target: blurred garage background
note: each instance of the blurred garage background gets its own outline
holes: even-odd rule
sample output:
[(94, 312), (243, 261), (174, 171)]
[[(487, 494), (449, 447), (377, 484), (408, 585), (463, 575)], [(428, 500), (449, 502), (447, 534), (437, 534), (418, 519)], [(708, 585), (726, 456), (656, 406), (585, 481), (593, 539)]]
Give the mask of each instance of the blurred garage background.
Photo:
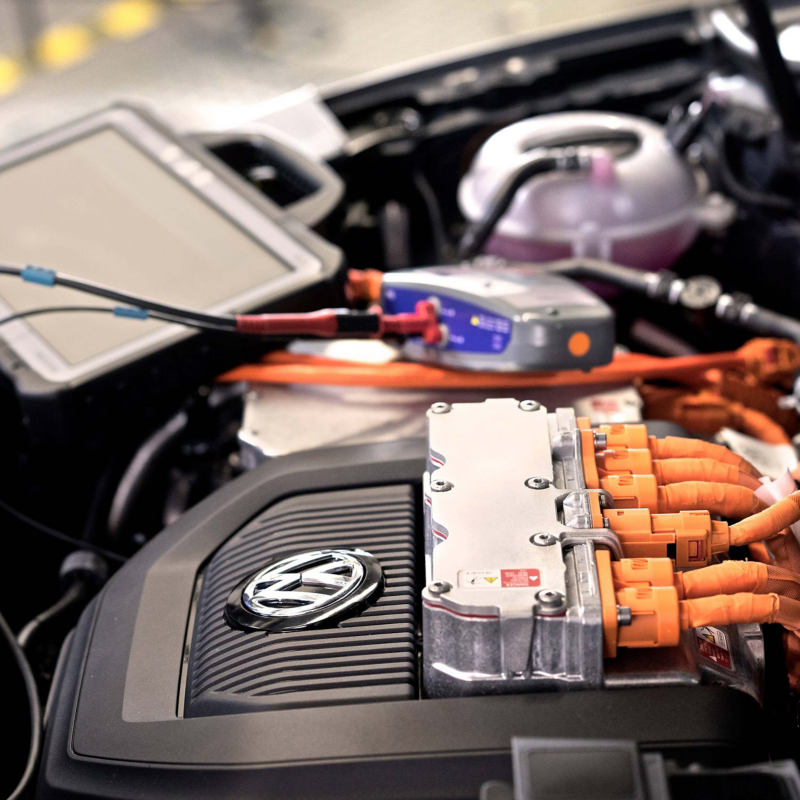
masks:
[(0, 0), (0, 147), (121, 98), (151, 101), (177, 125), (190, 129), (223, 129), (259, 116), (259, 106), (275, 96), (309, 83), (324, 86), (404, 63), (515, 36), (541, 35), (653, 13), (683, 4), (674, 0)]

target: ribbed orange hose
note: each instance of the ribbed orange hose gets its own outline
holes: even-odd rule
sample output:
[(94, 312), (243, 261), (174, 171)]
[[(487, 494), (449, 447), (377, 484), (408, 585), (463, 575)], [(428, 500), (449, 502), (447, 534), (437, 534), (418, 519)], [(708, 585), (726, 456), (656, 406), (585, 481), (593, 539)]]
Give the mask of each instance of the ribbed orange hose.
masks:
[(740, 470), (757, 478), (761, 477), (760, 473), (742, 457), (734, 453), (723, 446), (695, 439), (669, 436), (662, 439), (650, 436), (649, 445), (652, 454), (655, 459), (690, 458), (712, 458), (720, 462), (737, 466)]
[[(769, 623), (778, 620), (781, 605), (780, 598), (775, 594), (738, 593), (731, 595), (719, 595), (680, 601), (679, 607), (681, 630), (705, 626), (722, 626), (749, 623)], [(793, 618), (791, 609), (785, 616), (789, 619)]]
[(742, 592), (763, 593), (768, 581), (768, 566), (762, 563), (746, 561), (726, 561), (719, 564), (684, 572), (676, 572), (674, 576), (675, 584), (681, 599), (687, 599), (726, 594), (736, 594)]
[(696, 481), (688, 481), (665, 486), (658, 486), (658, 510), (662, 513), (672, 513), (681, 511), (702, 509), (726, 518), (741, 520), (768, 507), (760, 499), (756, 497), (752, 490), (742, 486)]
[[(800, 601), (784, 597), (779, 597), (779, 603), (776, 616), (774, 621), (782, 625), (788, 630), (795, 631), (800, 629)], [(773, 595), (765, 595), (769, 597)]]
[(762, 541), (778, 535), (785, 529), (800, 520), (800, 492), (795, 492), (755, 515), (732, 525), (730, 529), (730, 541), (732, 545), (741, 545), (756, 541)]
[(783, 534), (769, 540), (768, 547), (774, 555), (777, 565), (794, 573), (800, 574), (800, 545), (790, 531), (787, 530), (780, 533)]
[(674, 458), (653, 460), (653, 473), (656, 477), (658, 485), (664, 485), (694, 480), (717, 482), (744, 486), (752, 490), (758, 489), (761, 485), (756, 478), (732, 464), (726, 464), (711, 458)]
[(763, 591), (767, 593), (773, 592), (783, 597), (789, 598), (793, 600), (800, 600), (800, 575), (780, 567), (769, 565), (767, 567), (767, 582)]

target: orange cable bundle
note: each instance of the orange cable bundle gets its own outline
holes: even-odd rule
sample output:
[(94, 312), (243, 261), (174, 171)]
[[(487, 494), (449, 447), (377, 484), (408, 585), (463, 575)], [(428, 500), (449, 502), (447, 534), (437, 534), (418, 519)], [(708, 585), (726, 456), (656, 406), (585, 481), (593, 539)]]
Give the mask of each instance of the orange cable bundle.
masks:
[(724, 562), (696, 570), (675, 573), (674, 578), (680, 599), (689, 599), (726, 594), (735, 594), (743, 592), (764, 593), (769, 579), (767, 565), (749, 561), (724, 561)]
[(653, 457), (657, 459), (686, 458), (712, 458), (720, 462), (737, 466), (742, 471), (757, 478), (761, 477), (759, 472), (742, 457), (734, 453), (724, 446), (699, 440), (670, 436), (660, 439), (650, 436), (649, 445)]
[(645, 404), (646, 413), (649, 418), (671, 420), (694, 432), (710, 435), (725, 427), (730, 427), (771, 444), (782, 444), (791, 442), (789, 436), (781, 426), (760, 411), (746, 407), (741, 403), (728, 399), (709, 389), (692, 394), (681, 388), (667, 388), (643, 385), (639, 389)]

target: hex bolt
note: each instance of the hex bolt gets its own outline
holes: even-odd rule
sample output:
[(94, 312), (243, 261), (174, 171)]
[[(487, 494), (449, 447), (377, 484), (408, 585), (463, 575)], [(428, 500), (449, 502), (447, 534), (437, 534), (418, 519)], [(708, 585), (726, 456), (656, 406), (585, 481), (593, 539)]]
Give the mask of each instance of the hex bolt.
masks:
[(617, 606), (617, 621), (619, 626), (630, 626), (632, 623), (632, 609), (628, 607)]
[(539, 533), (532, 536), (530, 540), (534, 545), (541, 546), (549, 546), (553, 545), (558, 541), (555, 535), (548, 533)]
[(435, 581), (428, 585), (428, 590), (431, 595), (438, 596), (446, 593), (450, 591), (452, 587), (451, 584), (445, 581)]
[(532, 400), (524, 400), (518, 403), (519, 409), (528, 412), (532, 412), (537, 411), (541, 408), (541, 404), (539, 402)]
[(431, 481), (430, 487), (432, 492), (445, 492), (449, 491), (453, 488), (453, 484), (447, 480), (436, 479)]
[(539, 477), (532, 477), (525, 480), (525, 485), (529, 488), (539, 490), (549, 488), (550, 482), (547, 478)]
[(451, 412), (451, 405), (445, 402), (437, 402), (432, 404), (430, 408), (431, 412), (435, 414), (445, 414)]
[(602, 451), (607, 449), (608, 445), (608, 439), (607, 434), (599, 432), (594, 432), (593, 436), (594, 442), (594, 446), (596, 451)]
[(561, 610), (565, 603), (565, 599), (562, 593), (555, 590), (547, 589), (542, 589), (536, 596), (537, 600), (539, 604), (540, 612), (544, 613), (557, 611)]

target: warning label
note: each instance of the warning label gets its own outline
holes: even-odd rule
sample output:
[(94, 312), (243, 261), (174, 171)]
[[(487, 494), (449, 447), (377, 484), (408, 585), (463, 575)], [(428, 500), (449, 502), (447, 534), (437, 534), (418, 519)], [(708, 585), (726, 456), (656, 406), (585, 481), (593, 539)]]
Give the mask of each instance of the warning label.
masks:
[(705, 626), (695, 629), (695, 634), (697, 639), (699, 651), (701, 656), (727, 669), (732, 669), (732, 662), (728, 637), (724, 631), (714, 627)]
[(498, 569), (494, 570), (464, 570), (459, 573), (459, 586), (466, 588), (513, 588), (536, 587), (540, 586), (540, 574), (538, 569)]
[(513, 570), (501, 570), (502, 587), (517, 588), (528, 586), (539, 586), (540, 582), (540, 574), (538, 569), (517, 569)]

